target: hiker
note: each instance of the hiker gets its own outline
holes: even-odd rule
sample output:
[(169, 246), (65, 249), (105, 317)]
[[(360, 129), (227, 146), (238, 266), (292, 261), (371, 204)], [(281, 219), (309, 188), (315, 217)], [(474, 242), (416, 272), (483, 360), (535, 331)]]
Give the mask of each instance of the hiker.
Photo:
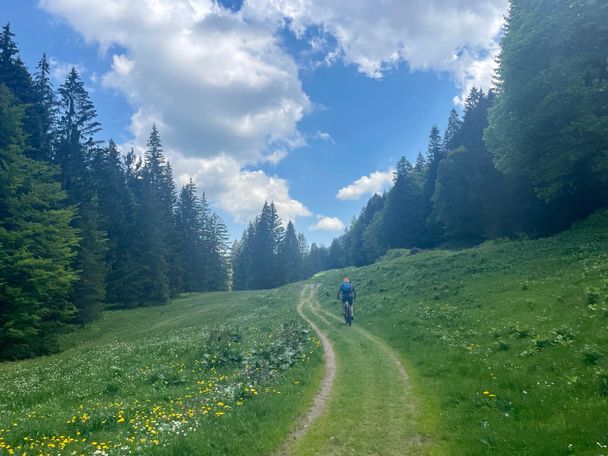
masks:
[(338, 292), (337, 299), (342, 301), (343, 306), (343, 310), (345, 307), (347, 303), (350, 307), (351, 318), (354, 319), (354, 304), (356, 297), (356, 293), (355, 289), (353, 285), (348, 278), (344, 278), (342, 283), (339, 288)]

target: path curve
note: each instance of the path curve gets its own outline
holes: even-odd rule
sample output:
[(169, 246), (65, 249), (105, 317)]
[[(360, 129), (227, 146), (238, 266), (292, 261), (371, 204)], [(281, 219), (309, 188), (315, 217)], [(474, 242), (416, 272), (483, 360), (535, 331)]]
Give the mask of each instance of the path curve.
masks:
[[(353, 328), (369, 340), (380, 347), (383, 352), (393, 361), (404, 380), (408, 382), (409, 378), (405, 369), (395, 352), (385, 343), (365, 330), (359, 327)], [(326, 322), (328, 321), (317, 311), (318, 310), (332, 319), (341, 322), (341, 318), (324, 310), (319, 307), (311, 307), (311, 309), (315, 314), (319, 318)]]
[[(324, 352), (325, 373), (319, 390), (314, 399), (313, 404), (306, 414), (300, 420), (295, 430), (291, 432), (285, 443), (276, 454), (279, 456), (289, 455), (289, 446), (296, 440), (305, 435), (311, 425), (317, 418), (323, 414), (334, 383), (336, 372), (336, 357), (332, 346), (328, 338), (318, 327), (314, 322), (304, 315), (302, 309), (305, 303), (311, 304), (314, 296), (319, 286), (309, 284), (304, 286), (302, 291), (296, 308), (298, 313), (313, 329), (317, 334), (321, 342)], [(326, 322), (325, 318), (321, 317)]]

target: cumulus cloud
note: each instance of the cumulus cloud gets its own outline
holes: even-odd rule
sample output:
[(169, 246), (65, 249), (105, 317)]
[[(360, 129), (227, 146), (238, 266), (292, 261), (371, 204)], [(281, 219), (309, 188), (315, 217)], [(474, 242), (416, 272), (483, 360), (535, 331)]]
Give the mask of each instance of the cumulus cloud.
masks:
[(313, 134), (313, 138), (318, 140), (328, 142), (332, 144), (335, 144), (335, 142), (331, 135), (329, 133), (322, 131), (316, 131), (314, 135)]
[[(322, 131), (306, 135), (298, 132), (298, 124), (306, 113), (316, 108), (304, 91), (298, 73), (298, 65), (282, 40), (280, 30), (286, 26), (309, 45), (308, 53), (328, 67), (340, 59), (369, 77), (380, 79), (388, 71), (404, 63), (412, 70), (432, 70), (449, 73), (465, 94), (473, 84), (487, 89), (493, 71), (498, 39), (509, 0), (384, 0), (380, 3), (367, 0), (246, 0), (238, 11), (224, 8), (217, 0), (39, 0), (39, 5), (52, 14), (65, 20), (89, 42), (97, 44), (101, 54), (110, 57), (111, 67), (98, 78), (105, 87), (123, 93), (133, 109), (130, 128), (136, 144), (145, 144), (153, 122), (158, 126), (178, 176), (193, 176), (210, 197), (239, 221), (245, 221), (257, 214), (264, 200), (274, 200), (284, 219), (309, 215), (310, 211), (300, 202), (290, 197), (287, 180), (243, 167), (266, 162), (274, 165), (285, 158), (290, 151), (306, 144), (305, 137), (333, 143), (330, 134)], [(338, 192), (338, 199), (356, 199), (367, 193), (381, 192), (391, 181), (391, 171), (365, 176)], [(58, 63), (57, 73), (64, 71)]]
[(376, 171), (367, 176), (363, 176), (351, 184), (340, 189), (339, 190), (336, 196), (337, 199), (346, 200), (355, 200), (359, 199), (363, 196), (369, 194), (380, 193), (386, 189), (393, 182), (393, 169), (385, 172)]
[(106, 0), (102, 2), (91, 2), (87, 0), (41, 0), (41, 6), (52, 13), (64, 18), (90, 42), (98, 43), (102, 51), (113, 53), (111, 68), (102, 78), (104, 86), (123, 92), (135, 110), (131, 128), (138, 141), (145, 141), (145, 136), (140, 138), (142, 119), (148, 119), (144, 131), (149, 133), (150, 120), (165, 125), (162, 133), (165, 141), (186, 156), (211, 157), (226, 153), (243, 162), (264, 162), (265, 155), (274, 153), (277, 143), (283, 144), (298, 136), (297, 124), (310, 107), (310, 101), (302, 89), (297, 66), (272, 29), (264, 23), (249, 20), (222, 7), (212, 0)]
[(261, 172), (243, 170), (243, 165), (266, 162), (275, 164), (285, 158), (290, 150), (306, 145), (304, 137), (297, 129), (298, 122), (312, 106), (300, 83), (297, 66), (267, 23), (248, 19), (223, 8), (214, 0), (106, 0), (102, 2), (83, 0), (40, 0), (41, 7), (53, 14), (63, 18), (89, 42), (99, 44), (100, 52), (111, 57), (111, 69), (101, 76), (102, 85), (123, 93), (133, 108), (130, 129), (140, 153), (154, 123), (159, 127), (168, 158), (182, 184), (191, 175), (209, 197), (241, 223), (245, 223), (259, 213), (264, 201), (274, 201), (282, 218), (288, 220), (311, 213), (301, 202), (290, 197), (287, 180)]
[(63, 62), (51, 57), (49, 60), (50, 72), (51, 76), (56, 84), (63, 84), (67, 76), (73, 67), (81, 74), (81, 75), (86, 72), (86, 68), (81, 64), (67, 62)]
[[(464, 90), (473, 84), (487, 89), (495, 55), (496, 43), (501, 33), (509, 0), (384, 0), (380, 3), (367, 0), (346, 0), (327, 2), (323, 0), (248, 0), (244, 6), (248, 15), (284, 23), (298, 36), (304, 37), (307, 31), (316, 28), (322, 30), (322, 35), (310, 39), (311, 50), (320, 53), (324, 63), (331, 64), (339, 56), (348, 64), (353, 64), (363, 73), (372, 78), (381, 78), (386, 71), (405, 61), (411, 70), (436, 70), (450, 72), (459, 86)], [(324, 35), (330, 35), (332, 40), (326, 39)]]
[(300, 202), (290, 197), (288, 183), (285, 179), (275, 176), (270, 176), (260, 170), (242, 170), (238, 161), (231, 157), (222, 155), (210, 159), (173, 156), (175, 167), (175, 172), (178, 182), (186, 183), (191, 176), (199, 188), (205, 190), (209, 199), (214, 201), (239, 223), (246, 223), (259, 214), (264, 202), (274, 202), (280, 217), (286, 223), (299, 217), (306, 217), (312, 215), (309, 209)]
[(337, 217), (317, 216), (318, 221), (314, 224), (309, 227), (310, 230), (315, 231), (343, 231), (345, 227), (344, 223)]

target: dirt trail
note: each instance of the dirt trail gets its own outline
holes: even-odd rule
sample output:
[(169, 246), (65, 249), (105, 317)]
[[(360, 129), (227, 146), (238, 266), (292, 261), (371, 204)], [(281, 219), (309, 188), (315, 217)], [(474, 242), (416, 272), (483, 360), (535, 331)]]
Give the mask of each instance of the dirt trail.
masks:
[[(333, 386), (336, 373), (336, 359), (334, 350), (327, 336), (320, 330), (316, 324), (304, 315), (302, 310), (304, 305), (312, 306), (319, 285), (306, 285), (303, 289), (301, 293), (297, 308), (298, 313), (308, 322), (317, 334), (321, 342), (324, 351), (325, 373), (319, 390), (314, 399), (314, 403), (305, 416), (301, 418), (295, 430), (291, 433), (283, 446), (277, 453), (277, 456), (290, 455), (289, 448), (293, 441), (299, 439), (307, 432), (309, 427), (324, 411)], [(321, 317), (323, 321), (328, 323), (326, 319)]]
[(278, 455), (393, 455), (417, 455), (426, 453), (424, 440), (415, 430), (415, 408), (408, 376), (396, 353), (379, 338), (356, 326), (346, 328), (339, 315), (322, 308), (317, 298), (318, 285), (306, 285), (301, 293), (296, 311), (317, 331), (325, 352), (325, 376), (312, 406), (285, 442)]

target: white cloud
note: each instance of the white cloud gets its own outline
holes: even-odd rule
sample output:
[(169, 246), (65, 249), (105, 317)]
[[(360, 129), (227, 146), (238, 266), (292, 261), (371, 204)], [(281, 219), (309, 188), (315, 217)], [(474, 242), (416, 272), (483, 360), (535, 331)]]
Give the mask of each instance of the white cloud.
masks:
[(393, 181), (393, 169), (385, 172), (376, 171), (367, 176), (363, 176), (351, 184), (338, 190), (336, 197), (337, 199), (346, 200), (356, 200), (367, 194), (380, 193), (390, 186)]
[(275, 165), (287, 157), (288, 153), (287, 151), (280, 149), (279, 149), (265, 157), (268, 162), (274, 165)]
[(173, 154), (174, 170), (179, 183), (186, 183), (191, 176), (200, 190), (205, 191), (209, 199), (217, 202), (220, 207), (233, 216), (238, 223), (247, 223), (260, 213), (264, 202), (274, 202), (280, 217), (286, 223), (299, 217), (306, 217), (312, 215), (309, 209), (289, 195), (289, 188), (286, 180), (277, 176), (270, 176), (260, 170), (250, 171), (241, 169), (238, 161), (228, 156), (219, 156), (211, 159), (178, 157)]
[(123, 93), (133, 108), (130, 128), (139, 152), (146, 143), (153, 123), (158, 126), (167, 155), (181, 184), (192, 175), (202, 190), (238, 222), (245, 223), (259, 213), (264, 201), (274, 201), (282, 218), (287, 220), (310, 215), (310, 211), (300, 202), (290, 197), (287, 180), (258, 171), (243, 170), (243, 165), (264, 162), (275, 164), (286, 157), (289, 151), (307, 144), (296, 125), (312, 105), (302, 89), (297, 66), (272, 28), (264, 21), (256, 21), (228, 11), (212, 0), (106, 0), (102, 2), (83, 0), (40, 0), (39, 5), (51, 13), (63, 18), (89, 42), (98, 44), (102, 54), (111, 53), (111, 68), (101, 78), (103, 85)]
[(309, 230), (316, 231), (343, 231), (345, 227), (344, 223), (339, 219), (337, 217), (317, 216), (318, 221), (314, 224), (309, 227)]
[(212, 0), (106, 0), (99, 2), (84, 0), (41, 0), (40, 5), (49, 12), (64, 18), (90, 42), (97, 43), (105, 53), (120, 48), (120, 52), (113, 51), (111, 69), (103, 77), (103, 84), (124, 94), (135, 111), (131, 127), (138, 142), (145, 142), (149, 129), (144, 129), (146, 135), (140, 136), (141, 119), (152, 119), (165, 126), (161, 131), (164, 141), (186, 156), (210, 158), (223, 154), (231, 155), (244, 164), (265, 161), (265, 155), (275, 153), (277, 143), (294, 147), (292, 138), (298, 138), (297, 124), (312, 105), (302, 89), (297, 66), (267, 23), (248, 19), (224, 9)]
[(60, 61), (52, 57), (49, 58), (50, 73), (55, 83), (59, 85), (64, 83), (67, 76), (70, 71), (75, 68), (82, 77), (86, 70), (84, 66), (80, 64)]
[(286, 24), (296, 35), (304, 37), (306, 31), (316, 27), (332, 37), (335, 46), (330, 46), (324, 35), (310, 40), (311, 51), (320, 53), (324, 64), (331, 64), (339, 53), (345, 63), (354, 65), (363, 73), (372, 78), (381, 78), (385, 72), (401, 63), (405, 63), (413, 70), (437, 70), (451, 73), (459, 87), (464, 90), (474, 84), (483, 88), (488, 87), (494, 55), (491, 51), (495, 50), (508, 8), (508, 0), (384, 0), (380, 2), (365, 0), (345, 0), (328, 2), (323, 0), (248, 0), (244, 7), (247, 15)]
[[(434, 70), (451, 74), (456, 84), (465, 94), (473, 84), (487, 89), (494, 66), (497, 44), (509, 0), (383, 0), (379, 3), (368, 0), (246, 0), (238, 13), (223, 9), (216, 0), (39, 0), (39, 6), (65, 20), (89, 42), (99, 45), (100, 53), (111, 56), (111, 68), (98, 78), (104, 86), (122, 92), (133, 108), (130, 127), (136, 144), (145, 145), (153, 122), (157, 125), (177, 176), (193, 176), (210, 197), (239, 221), (245, 222), (258, 213), (264, 200), (274, 200), (284, 220), (311, 214), (302, 203), (290, 197), (287, 180), (258, 171), (243, 169), (246, 165), (267, 162), (276, 165), (292, 150), (306, 144), (305, 136), (298, 131), (298, 124), (307, 112), (317, 108), (303, 91), (296, 62), (285, 47), (279, 31), (286, 26), (309, 44), (309, 53), (319, 60), (318, 65), (331, 65), (341, 59), (369, 77), (378, 78), (403, 62), (412, 70)], [(366, 194), (381, 191), (390, 184), (393, 174), (389, 171), (363, 177), (338, 192), (338, 199), (356, 199)], [(333, 142), (330, 133), (318, 131), (307, 138)], [(65, 71), (65, 65), (56, 63), (56, 76)]]
[(329, 133), (322, 131), (316, 131), (312, 138), (334, 144), (335, 144), (335, 142), (331, 135)]
[(492, 81), (497, 65), (497, 60), (500, 50), (500, 46), (497, 41), (488, 48), (487, 55), (484, 57), (473, 58), (470, 54), (465, 58), (455, 60), (454, 78), (461, 91), (460, 95), (453, 99), (454, 105), (463, 105), (466, 98), (473, 87), (482, 88), (487, 91), (492, 85)]

